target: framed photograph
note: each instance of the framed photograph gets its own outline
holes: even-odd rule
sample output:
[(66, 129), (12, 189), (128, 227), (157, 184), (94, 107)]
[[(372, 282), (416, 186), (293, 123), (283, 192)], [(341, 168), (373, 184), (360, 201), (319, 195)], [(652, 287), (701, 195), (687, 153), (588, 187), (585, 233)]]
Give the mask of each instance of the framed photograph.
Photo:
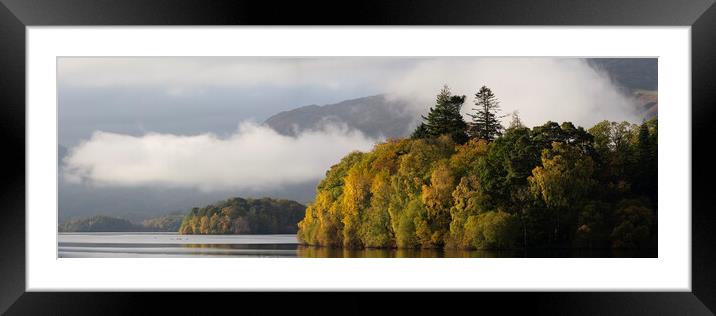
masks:
[[(207, 3), (196, 1), (160, 2), (4, 1), (0, 11), (3, 65), (0, 79), (9, 162), (3, 195), (6, 208), (1, 231), (3, 246), (0, 308), (9, 314), (66, 313), (136, 313), (144, 303), (158, 310), (178, 299), (212, 300), (205, 291), (264, 309), (256, 294), (234, 292), (303, 291), (305, 296), (284, 298), (286, 311), (310, 299), (311, 292), (362, 292), (344, 295), (352, 302), (371, 302), (376, 291), (459, 291), (468, 298), (499, 306), (517, 299), (525, 303), (511, 308), (538, 312), (594, 314), (710, 314), (716, 305), (713, 240), (716, 222), (705, 197), (713, 169), (706, 160), (714, 90), (716, 10), (712, 1), (598, 3), (543, 0), (526, 5), (461, 1), (442, 4), (423, 2), (362, 2), (349, 11), (328, 3), (276, 4), (248, 1)], [(128, 292), (182, 292), (160, 297)], [(351, 308), (369, 312), (368, 304), (357, 303)], [(347, 298), (326, 296), (334, 304)]]

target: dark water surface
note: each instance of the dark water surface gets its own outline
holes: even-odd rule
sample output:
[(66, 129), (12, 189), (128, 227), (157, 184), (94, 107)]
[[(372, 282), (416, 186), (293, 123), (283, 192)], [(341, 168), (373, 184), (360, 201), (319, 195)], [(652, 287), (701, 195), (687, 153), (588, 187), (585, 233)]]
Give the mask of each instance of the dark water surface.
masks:
[(334, 248), (304, 246), (299, 244), (295, 235), (178, 235), (174, 233), (59, 233), (58, 238), (58, 258), (139, 257), (274, 257), (339, 258), (492, 258), (521, 257), (580, 257), (584, 258), (605, 257), (611, 258), (624, 257), (657, 257), (656, 250), (566, 249), (532, 250), (449, 250), (427, 249), (375, 249), (353, 250)]

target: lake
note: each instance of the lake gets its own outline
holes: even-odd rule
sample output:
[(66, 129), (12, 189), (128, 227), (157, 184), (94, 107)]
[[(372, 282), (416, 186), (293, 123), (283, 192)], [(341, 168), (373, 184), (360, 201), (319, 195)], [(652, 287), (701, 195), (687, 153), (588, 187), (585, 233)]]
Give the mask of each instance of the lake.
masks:
[(59, 233), (58, 238), (58, 258), (151, 257), (272, 257), (341, 258), (489, 258), (512, 257), (656, 257), (656, 250), (564, 249), (536, 250), (449, 250), (427, 249), (372, 249), (354, 250), (320, 247), (312, 247), (300, 245), (295, 235), (291, 234), (279, 235), (179, 235), (175, 233)]

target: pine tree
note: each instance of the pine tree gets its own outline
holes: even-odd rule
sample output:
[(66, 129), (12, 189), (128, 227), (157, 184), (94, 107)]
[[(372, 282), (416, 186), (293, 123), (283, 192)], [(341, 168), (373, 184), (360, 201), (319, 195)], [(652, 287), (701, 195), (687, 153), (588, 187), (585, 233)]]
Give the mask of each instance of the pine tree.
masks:
[(497, 113), (499, 110), (499, 101), (491, 90), (487, 86), (482, 86), (478, 93), (475, 96), (475, 102), (476, 108), (472, 108), (477, 114), (469, 114), (473, 119), (469, 126), (468, 132), (471, 138), (485, 139), (490, 142), (502, 134), (503, 127), (500, 122)]
[(427, 127), (425, 123), (420, 123), (413, 133), (411, 134), (411, 138), (414, 139), (424, 138), (429, 137), (428, 130), (427, 132)]
[(444, 86), (441, 90), (437, 97), (435, 106), (430, 108), (427, 116), (422, 116), (424, 122), (419, 125), (411, 137), (415, 138), (436, 137), (443, 135), (450, 135), (453, 140), (457, 143), (462, 144), (467, 141), (467, 133), (466, 135), (467, 124), (464, 120), (460, 112), (462, 106), (465, 100), (465, 96), (460, 96), (452, 95), (448, 86)]

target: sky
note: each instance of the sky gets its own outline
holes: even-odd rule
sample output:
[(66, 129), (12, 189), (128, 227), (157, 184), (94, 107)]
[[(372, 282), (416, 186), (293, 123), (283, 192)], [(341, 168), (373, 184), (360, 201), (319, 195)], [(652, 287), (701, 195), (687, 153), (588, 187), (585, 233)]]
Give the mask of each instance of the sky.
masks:
[(528, 127), (548, 121), (569, 121), (587, 127), (603, 119), (637, 121), (634, 103), (604, 74), (590, 67), (583, 59), (535, 58), (409, 57), (127, 57), (86, 58), (65, 57), (58, 59), (59, 144), (70, 150), (62, 164), (62, 181), (103, 191), (115, 188), (144, 188), (189, 189), (199, 192), (254, 192), (258, 195), (306, 183), (314, 185), (331, 165), (352, 150), (369, 150), (379, 140), (342, 126), (327, 126), (292, 137), (281, 135), (260, 123), (273, 114), (311, 104), (322, 105), (377, 94), (406, 101), (417, 117), (426, 112), (442, 85), (448, 84), (454, 93), (468, 95), (467, 104), (472, 104), (472, 95), (483, 85), (489, 86), (500, 100), (503, 113), (517, 112)]

